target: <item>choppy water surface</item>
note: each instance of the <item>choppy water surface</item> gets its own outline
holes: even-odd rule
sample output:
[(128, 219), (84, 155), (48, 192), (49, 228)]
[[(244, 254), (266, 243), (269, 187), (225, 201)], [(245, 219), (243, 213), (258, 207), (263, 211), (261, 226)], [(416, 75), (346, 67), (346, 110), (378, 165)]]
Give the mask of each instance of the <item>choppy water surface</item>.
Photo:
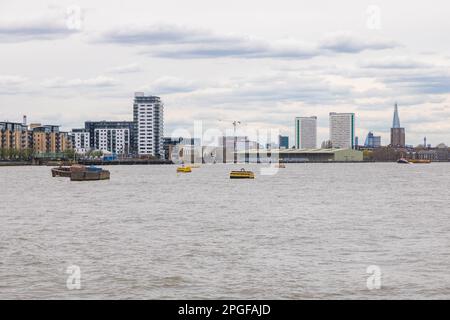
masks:
[[(237, 298), (241, 299), (380, 298), (450, 298), (450, 249), (449, 164), (411, 165), (383, 164), (291, 164), (274, 176), (262, 176), (257, 165), (245, 165), (257, 174), (256, 180), (229, 180), (228, 172), (235, 167), (230, 165), (205, 165), (189, 174), (175, 174), (175, 166), (108, 166), (112, 176), (110, 181), (88, 182), (72, 182), (64, 178), (51, 178), (49, 167), (0, 167), (0, 299), (92, 299), (188, 299)], [(381, 290), (368, 290), (366, 268), (371, 265), (377, 265), (382, 271)], [(66, 268), (72, 264), (81, 268), (81, 290), (68, 290)]]

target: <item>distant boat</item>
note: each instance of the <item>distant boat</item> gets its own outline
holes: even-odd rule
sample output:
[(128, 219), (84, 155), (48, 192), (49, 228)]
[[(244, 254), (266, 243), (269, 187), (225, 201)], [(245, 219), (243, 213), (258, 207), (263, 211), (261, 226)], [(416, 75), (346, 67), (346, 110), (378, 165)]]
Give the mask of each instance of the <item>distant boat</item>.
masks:
[(409, 164), (409, 161), (408, 160), (404, 158), (399, 158), (401, 159), (397, 160), (397, 163), (402, 164)]
[(251, 171), (247, 171), (243, 168), (239, 171), (231, 171), (230, 175), (230, 179), (254, 179), (255, 177), (254, 173)]
[(177, 169), (177, 173), (188, 173), (192, 172), (191, 167), (189, 166), (181, 166), (183, 167), (178, 167)]
[(423, 159), (413, 159), (409, 160), (410, 163), (419, 164), (427, 164), (431, 163), (431, 160)]

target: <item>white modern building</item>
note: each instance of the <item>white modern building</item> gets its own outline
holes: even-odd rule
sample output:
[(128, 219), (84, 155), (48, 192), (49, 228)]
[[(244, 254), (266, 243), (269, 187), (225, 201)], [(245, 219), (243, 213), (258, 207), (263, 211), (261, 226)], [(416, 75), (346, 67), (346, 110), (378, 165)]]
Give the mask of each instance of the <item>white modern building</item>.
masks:
[(130, 154), (130, 139), (131, 133), (128, 128), (103, 128), (101, 129), (95, 129), (95, 140), (99, 150), (105, 152), (109, 152), (113, 154)]
[(136, 153), (135, 140), (132, 134), (135, 130), (134, 122), (128, 121), (86, 121), (84, 131), (87, 133), (90, 140), (89, 146), (91, 150), (100, 150), (106, 153), (111, 153), (117, 155), (121, 155), (128, 156)]
[(81, 154), (85, 154), (91, 149), (90, 146), (90, 132), (84, 129), (73, 129), (70, 135), (72, 140), (72, 144), (74, 149), (76, 153)]
[(355, 142), (355, 113), (337, 113), (333, 112), (329, 114), (329, 120), (330, 140), (333, 148), (348, 149), (353, 149)]
[(135, 128), (136, 132), (134, 132), (137, 148), (138, 155), (143, 156), (152, 156), (162, 158), (164, 157), (163, 139), (164, 135), (164, 130), (163, 113), (164, 105), (159, 97), (153, 96), (147, 96), (142, 92), (136, 92), (134, 100), (133, 116), (135, 124)]
[(317, 116), (312, 116), (310, 117), (295, 117), (295, 145), (296, 149), (302, 149), (317, 148)]

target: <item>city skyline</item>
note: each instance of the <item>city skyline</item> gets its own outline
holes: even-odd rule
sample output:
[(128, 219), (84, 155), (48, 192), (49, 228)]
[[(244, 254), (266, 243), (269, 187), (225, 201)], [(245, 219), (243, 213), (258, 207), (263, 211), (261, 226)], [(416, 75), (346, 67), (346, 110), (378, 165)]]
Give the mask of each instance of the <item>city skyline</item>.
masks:
[[(58, 6), (46, 1), (27, 2), (0, 3), (0, 33), (2, 58), (0, 65), (0, 120), (19, 122), (22, 113), (39, 122), (61, 124), (64, 131), (79, 127), (87, 120), (101, 120), (132, 121), (129, 110), (133, 92), (141, 90), (160, 97), (165, 101), (166, 133), (180, 127), (190, 129), (194, 120), (201, 120), (209, 126), (227, 126), (217, 119), (238, 119), (250, 126), (275, 127), (294, 141), (293, 118), (305, 115), (316, 115), (318, 119), (318, 144), (328, 138), (328, 115), (330, 111), (356, 113), (356, 134), (362, 142), (369, 131), (382, 137), (383, 144), (388, 144), (394, 103), (398, 102), (401, 112), (402, 123), (407, 133), (407, 144), (420, 145), (425, 137), (430, 144), (450, 143), (449, 70), (450, 63), (449, 44), (431, 39), (429, 33), (444, 37), (449, 24), (444, 14), (447, 4), (441, 0), (434, 8), (423, 9), (424, 4), (377, 2), (381, 15), (380, 25), (369, 25), (369, 4), (350, 1), (348, 6), (326, 2), (333, 14), (323, 11), (324, 1), (313, 4), (297, 4), (286, 2), (276, 5), (266, 2), (240, 4), (238, 15), (233, 1), (226, 6), (200, 1), (177, 5), (181, 9), (173, 12), (170, 1), (163, 4), (135, 2), (123, 8), (116, 2), (92, 1), (58, 2)], [(406, 18), (398, 25), (397, 16), (408, 12), (421, 13), (421, 24)], [(149, 23), (149, 11), (158, 12), (158, 20)], [(313, 16), (316, 22), (312, 29), (308, 16)], [(269, 11), (274, 21), (263, 20)], [(283, 27), (276, 22), (281, 20), (286, 22)]]

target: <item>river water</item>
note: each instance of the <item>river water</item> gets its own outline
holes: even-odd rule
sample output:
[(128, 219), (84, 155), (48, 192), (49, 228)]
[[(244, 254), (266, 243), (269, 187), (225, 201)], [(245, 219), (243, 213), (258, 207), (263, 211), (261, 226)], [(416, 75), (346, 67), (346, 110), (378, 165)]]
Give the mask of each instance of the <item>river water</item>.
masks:
[(71, 182), (65, 178), (52, 178), (48, 167), (0, 167), (0, 299), (326, 299), (379, 299), (450, 298), (450, 249), (449, 164), (403, 165), (392, 163), (356, 164), (289, 164), (274, 175), (261, 175), (261, 165), (245, 165), (256, 173), (256, 180), (229, 180), (229, 170), (242, 167), (231, 165), (205, 165), (189, 174), (176, 174), (176, 166), (110, 166), (111, 181)]

